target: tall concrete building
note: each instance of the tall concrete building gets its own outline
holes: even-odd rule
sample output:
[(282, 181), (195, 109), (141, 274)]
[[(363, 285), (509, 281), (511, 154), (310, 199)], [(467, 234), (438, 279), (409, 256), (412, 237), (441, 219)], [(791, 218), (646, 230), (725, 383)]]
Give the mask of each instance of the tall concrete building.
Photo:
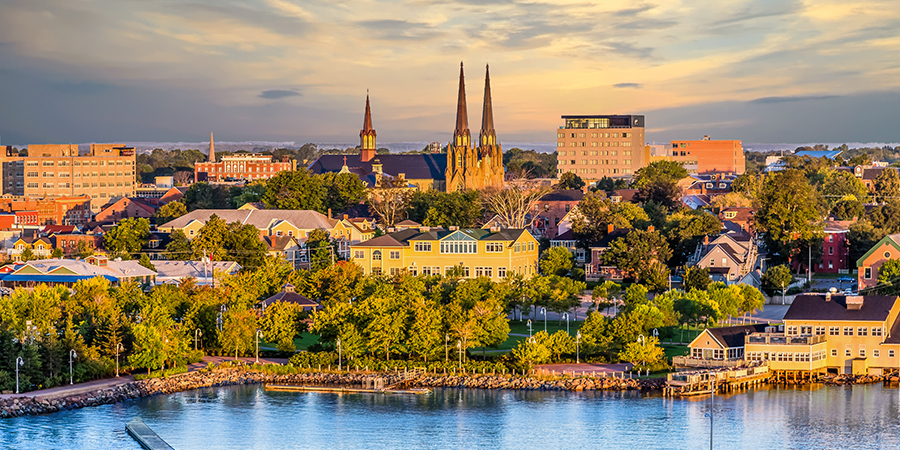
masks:
[(557, 131), (558, 163), (558, 173), (572, 172), (586, 180), (598, 180), (604, 177), (618, 178), (631, 177), (635, 171), (650, 162), (649, 149), (645, 148), (644, 115), (567, 115), (561, 117), (565, 122), (564, 126), (560, 126)]
[(28, 145), (28, 156), (20, 156), (8, 151), (2, 158), (2, 192), (7, 195), (52, 199), (62, 197), (91, 196), (91, 208), (95, 213), (111, 199), (133, 196), (135, 191), (135, 148), (117, 144), (91, 144), (89, 154), (80, 156), (78, 145), (72, 144)]

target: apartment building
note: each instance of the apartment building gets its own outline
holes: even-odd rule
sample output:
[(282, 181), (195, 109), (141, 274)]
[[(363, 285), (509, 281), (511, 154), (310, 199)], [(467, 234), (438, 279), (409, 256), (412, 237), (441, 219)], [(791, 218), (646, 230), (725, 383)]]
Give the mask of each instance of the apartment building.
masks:
[(900, 314), (900, 299), (896, 296), (847, 296), (828, 293), (824, 294), (806, 294), (797, 296), (784, 317), (784, 332), (754, 333), (746, 336), (745, 357), (746, 361), (768, 361), (769, 367), (776, 375), (791, 378), (805, 378), (813, 374), (829, 372), (840, 374), (881, 374), (886, 370), (900, 368), (900, 324), (897, 319)]
[(598, 180), (604, 177), (618, 178), (631, 177), (635, 171), (648, 163), (650, 159), (650, 149), (644, 145), (644, 115), (599, 115), (569, 116), (561, 116), (566, 123), (557, 129), (558, 173), (572, 172), (587, 180)]
[(201, 181), (218, 182), (244, 180), (255, 180), (272, 178), (282, 171), (296, 170), (295, 162), (286, 157), (280, 162), (276, 162), (272, 156), (261, 154), (237, 154), (223, 155), (220, 161), (199, 162), (195, 164), (195, 181)]
[(135, 191), (135, 153), (134, 148), (116, 144), (91, 144), (89, 154), (81, 156), (77, 144), (47, 144), (45, 145), (29, 145), (28, 156), (19, 156), (8, 151), (0, 162), (3, 171), (2, 180), (2, 193), (17, 196), (49, 199), (88, 195), (91, 199), (91, 210), (96, 212), (112, 198), (117, 198), (133, 196)]
[(454, 229), (421, 227), (407, 229), (382, 236), (351, 246), (352, 260), (361, 266), (366, 274), (397, 275), (403, 273), (414, 275), (445, 275), (459, 271), (464, 278), (487, 277), (497, 282), (512, 274), (521, 274), (529, 278), (538, 272), (539, 242), (525, 229)]
[(689, 174), (730, 174), (739, 175), (745, 171), (745, 159), (741, 140), (712, 140), (707, 136), (700, 140), (685, 140), (671, 141), (671, 148), (667, 158), (673, 161), (680, 162)]

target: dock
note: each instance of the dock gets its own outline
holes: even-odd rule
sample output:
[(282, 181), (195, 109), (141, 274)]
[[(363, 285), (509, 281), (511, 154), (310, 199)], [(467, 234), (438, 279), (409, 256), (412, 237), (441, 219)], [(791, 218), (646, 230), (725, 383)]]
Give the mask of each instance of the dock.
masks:
[(355, 388), (337, 387), (315, 386), (287, 385), (265, 384), (264, 389), (268, 391), (301, 392), (320, 392), (346, 394), (411, 394), (418, 395), (431, 393), (431, 389), (423, 388), (396, 389), (384, 388), (377, 389), (365, 388)]
[(161, 438), (150, 428), (143, 421), (140, 417), (135, 417), (125, 425), (125, 429), (142, 447), (148, 450), (175, 450)]
[(666, 386), (663, 391), (665, 396), (677, 396), (681, 397), (708, 394), (714, 390), (718, 392), (731, 392), (737, 389), (744, 389), (768, 382), (772, 375), (767, 364), (726, 369), (706, 370), (673, 373), (669, 374)]

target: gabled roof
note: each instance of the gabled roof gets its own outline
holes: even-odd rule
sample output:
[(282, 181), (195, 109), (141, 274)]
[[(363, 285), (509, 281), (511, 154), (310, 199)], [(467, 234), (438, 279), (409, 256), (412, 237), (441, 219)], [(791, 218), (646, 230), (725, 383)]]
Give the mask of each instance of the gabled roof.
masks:
[(214, 271), (224, 271), (228, 273), (235, 273), (242, 267), (234, 261), (214, 261), (211, 263), (207, 263), (200, 261), (166, 261), (152, 260), (151, 262), (155, 268), (159, 278), (184, 278), (191, 277), (196, 278), (211, 277)]
[[(447, 153), (439, 154), (384, 154), (376, 156), (381, 163), (383, 172), (395, 175), (404, 174), (405, 179), (425, 179), (444, 180), (447, 167)], [(372, 173), (372, 161), (366, 162), (361, 162), (361, 154), (353, 155), (322, 155), (309, 166), (309, 170), (313, 173), (318, 174), (333, 172), (340, 172), (344, 164), (344, 157), (349, 168), (359, 168), (366, 173)]]
[(862, 306), (858, 309), (847, 309), (847, 296), (841, 295), (831, 295), (831, 301), (826, 301), (825, 295), (803, 294), (796, 297), (785, 315), (783, 320), (862, 321), (883, 321), (887, 320), (890, 310), (899, 297), (895, 296), (862, 296)]
[(584, 195), (583, 191), (579, 189), (559, 189), (549, 193), (540, 198), (539, 202), (560, 201), (570, 201), (579, 202), (583, 199)]
[(415, 230), (402, 230), (404, 231), (381, 236), (353, 245), (353, 247), (404, 247), (407, 245), (396, 239), (393, 235), (394, 235)]
[(862, 267), (864, 261), (870, 256), (884, 245), (889, 245), (893, 246), (896, 250), (900, 251), (900, 234), (891, 234), (893, 235), (888, 235), (883, 238), (870, 249), (861, 257), (857, 261), (857, 267)]
[(558, 241), (572, 241), (576, 240), (574, 236), (574, 231), (570, 229), (566, 231), (566, 232), (559, 235), (555, 238), (550, 240), (551, 242)]
[(419, 227), (423, 226), (421, 224), (411, 220), (407, 219), (395, 224), (395, 226), (410, 227)]
[(259, 302), (260, 305), (266, 308), (272, 304), (280, 301), (297, 304), (303, 307), (307, 307), (318, 308), (320, 304), (302, 295), (295, 292), (281, 292)]
[(266, 236), (263, 238), (266, 243), (270, 251), (282, 251), (292, 246), (292, 245), (296, 245), (294, 237), (290, 236)]
[(40, 231), (44, 234), (69, 234), (73, 233), (78, 230), (78, 227), (74, 225), (47, 225)]
[(183, 228), (195, 220), (205, 224), (214, 214), (227, 223), (237, 222), (243, 224), (250, 224), (260, 230), (266, 230), (274, 221), (284, 221), (288, 222), (298, 229), (332, 229), (338, 221), (327, 217), (319, 212), (310, 210), (196, 210), (162, 225), (163, 228)]
[(352, 246), (355, 247), (397, 247), (408, 246), (410, 241), (437, 241), (456, 236), (477, 241), (516, 241), (527, 231), (523, 229), (503, 229), (496, 231), (475, 228), (471, 229), (449, 230), (441, 228), (432, 228), (427, 231), (411, 228), (377, 237)]
[(746, 325), (726, 327), (708, 328), (688, 345), (691, 346), (706, 333), (707, 333), (723, 347), (727, 348), (744, 347), (744, 337), (750, 333), (759, 332), (764, 332), (768, 324), (754, 324), (752, 325)]
[(634, 196), (637, 194), (638, 190), (634, 189), (619, 189), (613, 191), (609, 193), (608, 197), (612, 197), (617, 196), (622, 198), (622, 201), (629, 202), (633, 202)]

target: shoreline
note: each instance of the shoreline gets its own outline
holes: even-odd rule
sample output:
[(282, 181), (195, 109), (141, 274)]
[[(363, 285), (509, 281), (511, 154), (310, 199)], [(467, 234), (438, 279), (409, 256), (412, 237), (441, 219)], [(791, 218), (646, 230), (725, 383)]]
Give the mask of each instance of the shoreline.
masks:
[[(666, 378), (635, 378), (543, 376), (539, 377), (483, 374), (422, 374), (412, 379), (406, 372), (322, 372), (316, 371), (280, 374), (261, 368), (245, 365), (229, 366), (204, 369), (163, 378), (133, 381), (115, 386), (47, 398), (26, 393), (21, 396), (0, 400), (0, 419), (54, 413), (59, 411), (111, 404), (126, 400), (157, 395), (166, 395), (203, 388), (272, 383), (298, 385), (339, 386), (358, 386), (371, 385), (377, 380), (384, 385), (403, 384), (407, 387), (424, 388), (455, 388), (505, 390), (582, 391), (612, 391), (639, 390), (643, 392), (660, 390), (665, 386)], [(829, 386), (893, 381), (882, 377), (860, 376), (842, 376), (835, 379), (826, 380), (823, 384)]]

